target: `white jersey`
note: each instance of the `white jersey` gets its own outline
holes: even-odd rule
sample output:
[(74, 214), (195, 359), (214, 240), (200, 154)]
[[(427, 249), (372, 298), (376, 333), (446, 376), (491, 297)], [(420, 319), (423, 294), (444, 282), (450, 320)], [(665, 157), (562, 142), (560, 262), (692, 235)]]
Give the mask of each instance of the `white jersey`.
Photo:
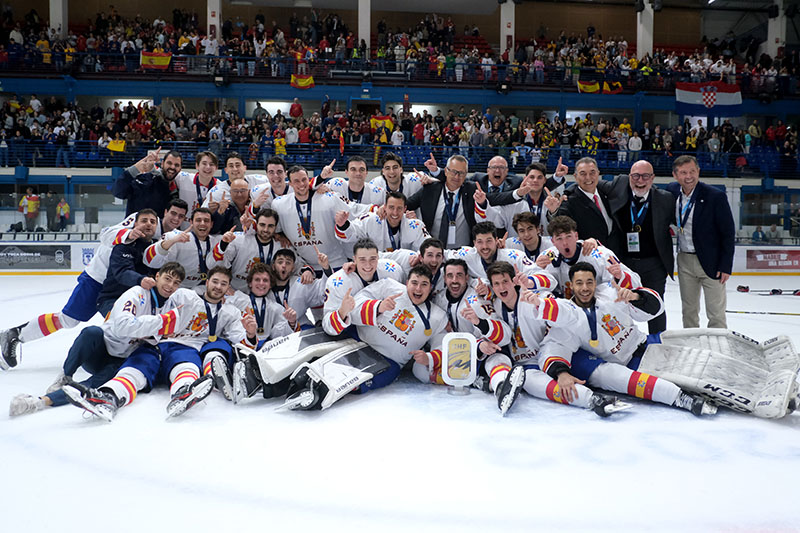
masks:
[[(204, 282), (207, 271), (211, 268), (212, 256), (217, 244), (223, 236), (217, 235), (210, 235), (202, 243), (194, 233), (190, 233), (190, 240), (186, 242), (178, 242), (174, 244), (167, 251), (163, 247), (163, 242), (180, 234), (181, 230), (174, 230), (164, 236), (162, 240), (149, 246), (144, 252), (144, 263), (151, 268), (158, 269), (168, 262), (175, 261), (179, 263), (184, 267), (186, 276), (180, 287), (191, 288)], [(225, 257), (221, 254), (213, 256), (213, 260), (222, 261)]]
[[(441, 359), (441, 343), (446, 332), (447, 318), (444, 310), (429, 301), (417, 306), (413, 304), (408, 295), (406, 286), (394, 280), (382, 280), (360, 291), (356, 298), (355, 307), (346, 319), (346, 325), (353, 324), (357, 326), (359, 338), (382, 355), (396, 362), (401, 368), (412, 358), (411, 351), (423, 349), (428, 344), (432, 350), (438, 350)], [(381, 300), (384, 296), (402, 293), (395, 301), (394, 309), (379, 314), (378, 310)]]
[[(493, 206), (488, 203), (486, 209), (480, 211), (476, 210), (476, 221), (479, 222), (485, 220), (492, 222), (499, 228), (505, 228), (510, 238), (519, 236), (513, 226), (513, 219), (516, 214), (527, 212), (533, 213), (538, 225), (546, 235), (548, 223), (548, 209), (542, 205), (547, 196), (543, 191), (541, 196), (536, 202), (528, 194), (520, 200), (508, 205), (498, 206)], [(557, 190), (563, 191), (563, 183)]]
[[(249, 347), (254, 347), (247, 341), (247, 335), (241, 323), (241, 312), (234, 306), (228, 303), (210, 304), (193, 291), (186, 291), (187, 299), (180, 311), (187, 317), (186, 324), (183, 328), (178, 330), (170, 337), (161, 341), (175, 342), (199, 350), (207, 343), (219, 339), (225, 339), (233, 344), (242, 343)], [(209, 310), (214, 325), (213, 332), (209, 323)]]
[(524, 252), (527, 258), (534, 262), (538, 256), (540, 254), (552, 246), (552, 241), (549, 237), (541, 236), (538, 249), (533, 251), (529, 251), (518, 237), (508, 237), (505, 241), (505, 248), (514, 249)]
[(355, 193), (349, 190), (349, 180), (342, 178), (334, 178), (324, 183), (334, 192), (354, 204), (358, 204), (356, 215), (360, 215), (371, 210), (372, 206), (380, 206), (384, 204), (386, 192), (381, 186), (366, 183), (360, 193)]
[(254, 202), (261, 194), (262, 190), (267, 189), (267, 198), (261, 206), (261, 208), (267, 207), (271, 207), (274, 200), (279, 197), (287, 195), (292, 191), (288, 184), (287, 184), (283, 194), (281, 195), (276, 195), (268, 180), (266, 183), (251, 185), (250, 194), (251, 200)]
[(381, 219), (376, 213), (367, 213), (351, 221), (345, 230), (338, 229), (335, 233), (337, 238), (344, 243), (351, 245), (361, 238), (370, 238), (377, 246), (379, 250), (391, 252), (398, 249), (418, 250), (423, 241), (430, 237), (423, 222), (417, 219), (409, 219), (404, 215), (396, 231), (392, 232), (387, 221)]
[(283, 309), (286, 304), (295, 311), (297, 315), (297, 319), (296, 330), (312, 324), (307, 315), (309, 309), (322, 307), (324, 303), (325, 289), (328, 278), (324, 273), (323, 276), (314, 280), (311, 284), (303, 284), (299, 276), (292, 276), (283, 287), (276, 286), (272, 287), (270, 297)]
[(525, 303), (519, 301), (519, 294), (514, 309), (509, 308), (496, 296), (492, 303), (493, 312), (490, 318), (503, 322), (503, 332), (508, 334), (509, 338), (508, 348), (512, 361), (516, 364), (536, 364), (540, 345), (547, 332), (546, 324), (539, 319), (539, 325), (533, 322)]
[(111, 253), (114, 246), (126, 241), (130, 230), (134, 228), (136, 213), (132, 213), (119, 223), (113, 226), (106, 227), (100, 232), (99, 237), (100, 244), (96, 250), (91, 260), (84, 270), (86, 274), (102, 285), (106, 277), (109, 266)]
[[(278, 198), (273, 202), (272, 207), (279, 215), (278, 231), (282, 231), (292, 244), (301, 260), (316, 270), (321, 270), (314, 246), (327, 256), (332, 269), (340, 268), (350, 255), (335, 235), (335, 216), (338, 211), (351, 211), (352, 205), (334, 193), (329, 192), (322, 194), (314, 193), (310, 195), (308, 203), (301, 203), (296, 200), (294, 193)], [(308, 222), (305, 230), (298, 210)]]
[(238, 290), (231, 296), (225, 296), (225, 302), (234, 306), (241, 312), (242, 317), (249, 315), (256, 317), (257, 329), (257, 336), (259, 341), (281, 337), (290, 334), (292, 330), (287, 320), (283, 317), (284, 307), (276, 303), (269, 294), (262, 297), (256, 297)]
[[(595, 315), (592, 320), (591, 314), (570, 300), (560, 299), (548, 299), (543, 301), (538, 310), (531, 305), (531, 312), (537, 317), (545, 320), (551, 325), (551, 329), (541, 350), (541, 369), (546, 372), (550, 365), (557, 361), (569, 364), (575, 351), (581, 348), (609, 362), (627, 365), (637, 348), (646, 341), (647, 335), (637, 328), (634, 321), (647, 321), (663, 312), (663, 302), (656, 292), (650, 289), (639, 287), (635, 289), (642, 297), (657, 298), (660, 310), (654, 314), (648, 313), (629, 303), (616, 301), (617, 293), (609, 283), (598, 286), (594, 308)], [(593, 336), (589, 321), (593, 321), (598, 346), (592, 346), (591, 340)]]
[(181, 171), (177, 175), (174, 181), (178, 189), (178, 194), (179, 198), (185, 201), (189, 208), (186, 216), (186, 220), (182, 226), (185, 229), (189, 227), (189, 223), (191, 216), (195, 209), (202, 206), (209, 191), (215, 187), (220, 181), (216, 178), (212, 178), (207, 187), (200, 182), (198, 173), (192, 173), (185, 171)]
[[(230, 200), (230, 179), (224, 181), (219, 178), (215, 184), (209, 191), (203, 201), (202, 206), (207, 208), (212, 197), (217, 202), (222, 200), (222, 193), (225, 192), (226, 199)], [(244, 178), (247, 182), (250, 190), (251, 199), (255, 199), (253, 192), (255, 187), (262, 187), (266, 184), (269, 187), (269, 182), (267, 176), (262, 174), (245, 174)], [(269, 206), (267, 203), (263, 206)]]
[(507, 248), (497, 249), (494, 261), (487, 262), (481, 257), (476, 248), (464, 246), (456, 250), (445, 250), (445, 258), (450, 259), (455, 258), (462, 259), (467, 263), (470, 277), (481, 279), (485, 284), (490, 285), (489, 281), (486, 275), (486, 269), (492, 262), (499, 261), (507, 262), (521, 272), (525, 273), (535, 284), (534, 290), (551, 290), (555, 287), (556, 281), (554, 277), (540, 268), (522, 252), (514, 249)]
[[(272, 239), (268, 244), (262, 244), (257, 238), (255, 232), (235, 232), (236, 238), (228, 244), (223, 253), (223, 243), (221, 239), (217, 242), (207, 263), (209, 269), (219, 265), (224, 266), (231, 269), (233, 276), (230, 285), (236, 290), (248, 292), (247, 279), (248, 273), (253, 265), (257, 263), (272, 264), (275, 254), (284, 247), (276, 239)], [(296, 263), (296, 271), (301, 266)]]
[(612, 251), (601, 245), (587, 255), (582, 254), (582, 241), (578, 241), (578, 245), (574, 258), (569, 260), (562, 257), (555, 246), (549, 248), (543, 252), (551, 261), (545, 270), (549, 274), (555, 278), (559, 285), (559, 289), (563, 296), (568, 299), (572, 297), (571, 285), (569, 278), (569, 269), (577, 262), (585, 262), (590, 264), (595, 268), (597, 285), (612, 281), (613, 277), (607, 269), (611, 264), (620, 263), (622, 270), (622, 278), (617, 282), (621, 287), (630, 289), (641, 285), (641, 280), (638, 274), (622, 264)]
[(122, 358), (128, 357), (138, 346), (144, 342), (154, 345), (161, 339), (186, 326), (189, 314), (178, 306), (192, 298), (193, 293), (187, 289), (178, 289), (163, 305), (159, 305), (154, 288), (150, 290), (135, 285), (121, 295), (114, 305), (107, 320), (101, 326), (104, 333), (104, 342), (109, 355)]
[(399, 265), (393, 261), (385, 259), (379, 259), (377, 268), (372, 280), (365, 281), (355, 272), (347, 274), (341, 269), (336, 272), (326, 282), (324, 297), (324, 313), (322, 323), (325, 332), (334, 336), (339, 335), (345, 328), (344, 322), (338, 314), (338, 309), (349, 288), (353, 297), (359, 292), (374, 282), (389, 278), (402, 284), (403, 272)]
[(430, 299), (438, 306), (444, 310), (449, 322), (451, 330), (455, 332), (461, 332), (473, 334), (476, 338), (480, 338), (484, 335), (479, 328), (461, 315), (461, 312), (466, 308), (468, 304), (475, 310), (479, 318), (489, 318), (482, 306), (482, 301), (473, 288), (468, 286), (464, 293), (459, 298), (455, 299), (449, 298), (447, 291), (442, 291)]
[[(401, 192), (408, 198), (423, 188), (422, 178), (416, 173), (407, 173), (403, 174), (400, 186), (397, 192)], [(369, 182), (369, 185), (377, 186), (383, 188), (387, 193), (390, 189), (383, 176), (378, 176)]]

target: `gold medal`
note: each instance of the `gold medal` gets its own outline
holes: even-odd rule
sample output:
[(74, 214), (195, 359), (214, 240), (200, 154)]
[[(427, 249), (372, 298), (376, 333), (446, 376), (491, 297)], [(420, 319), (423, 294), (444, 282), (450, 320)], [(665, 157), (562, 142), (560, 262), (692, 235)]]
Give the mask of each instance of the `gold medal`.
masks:
[(638, 224), (633, 227), (633, 231), (637, 233), (641, 232), (642, 229), (640, 225), (639, 226)]
[(258, 334), (262, 334), (264, 333), (264, 329), (263, 327), (259, 327), (258, 329), (257, 327), (257, 332)]
[(592, 347), (595, 348), (599, 346), (599, 340), (593, 339), (589, 342)]
[(431, 336), (432, 334), (432, 329), (430, 328), (428, 328), (424, 330), (424, 334), (427, 336)]
[(215, 342), (217, 340), (217, 336), (215, 335), (210, 335), (209, 334), (208, 339), (211, 342)]
[(207, 274), (205, 273), (200, 273), (200, 280), (202, 281), (206, 281), (207, 279)]

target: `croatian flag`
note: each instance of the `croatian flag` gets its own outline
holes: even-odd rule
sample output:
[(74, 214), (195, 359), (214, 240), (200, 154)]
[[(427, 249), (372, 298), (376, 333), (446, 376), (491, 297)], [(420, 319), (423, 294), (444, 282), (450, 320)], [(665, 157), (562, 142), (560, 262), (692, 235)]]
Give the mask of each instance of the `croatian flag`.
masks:
[(698, 83), (676, 83), (676, 112), (683, 115), (702, 116), (711, 115), (729, 117), (741, 115), (742, 96), (739, 86), (718, 81)]

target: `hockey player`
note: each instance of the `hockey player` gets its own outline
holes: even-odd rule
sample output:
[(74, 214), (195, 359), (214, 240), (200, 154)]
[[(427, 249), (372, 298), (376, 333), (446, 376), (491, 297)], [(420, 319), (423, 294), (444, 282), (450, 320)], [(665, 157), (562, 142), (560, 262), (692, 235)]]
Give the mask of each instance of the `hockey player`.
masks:
[(296, 326), (297, 315), (286, 306), (281, 305), (274, 300), (271, 294), (271, 289), (274, 283), (274, 274), (271, 266), (261, 263), (254, 263), (249, 272), (247, 278), (248, 293), (238, 290), (232, 295), (226, 297), (225, 301), (240, 310), (245, 322), (254, 321), (259, 345), (266, 340), (290, 334)]
[(355, 272), (348, 273), (341, 269), (327, 280), (325, 291), (324, 313), (322, 321), (323, 329), (327, 334), (335, 336), (341, 334), (347, 326), (347, 317), (339, 311), (344, 298), (352, 298), (360, 291), (373, 283), (386, 278), (395, 279), (399, 284), (404, 272), (395, 261), (379, 259), (377, 246), (370, 239), (360, 239), (353, 247), (353, 254), (355, 265)]
[(355, 299), (350, 293), (350, 288), (342, 300), (337, 312), (346, 326), (352, 324), (356, 326), (358, 337), (375, 350), (386, 364), (383, 370), (373, 373), (356, 366), (349, 369), (353, 376), (346, 386), (332, 387), (330, 380), (341, 377), (328, 375), (326, 380), (326, 367), (330, 362), (336, 366), (335, 373), (348, 372), (342, 365), (326, 357), (300, 367), (293, 377), (288, 396), (287, 404), (290, 408), (309, 409), (319, 409), (328, 406), (353, 390), (362, 393), (388, 385), (396, 379), (403, 366), (413, 358), (431, 357), (430, 353), (423, 350), (426, 346), (439, 347), (446, 330), (447, 318), (443, 310), (429, 301), (431, 286), (431, 275), (429, 270), (422, 266), (412, 267), (405, 285), (390, 279), (382, 280), (360, 291)]
[[(138, 232), (132, 232), (137, 213), (133, 213), (118, 224), (103, 229), (99, 236), (100, 244), (88, 266), (77, 278), (78, 282), (65, 306), (59, 313), (45, 313), (32, 320), (18, 326), (0, 332), (0, 370), (6, 370), (17, 365), (20, 359), (20, 344), (33, 341), (51, 334), (63, 328), (71, 328), (91, 319), (97, 311), (97, 299), (108, 271), (113, 246), (125, 242), (131, 242), (139, 237)], [(185, 203), (178, 199), (171, 201), (161, 223), (161, 228), (165, 231), (171, 231), (181, 224), (186, 211)], [(161, 235), (158, 230), (155, 235)]]
[(348, 159), (345, 173), (348, 179), (338, 178), (334, 178), (326, 182), (331, 191), (343, 197), (352, 203), (360, 205), (357, 215), (363, 214), (364, 212), (369, 211), (372, 206), (379, 206), (384, 204), (386, 191), (378, 185), (365, 185), (365, 181), (367, 174), (367, 167), (365, 159), (360, 156), (353, 156)]
[(289, 170), (289, 179), (293, 192), (274, 201), (272, 207), (279, 215), (278, 227), (290, 241), (299, 257), (313, 268), (319, 277), (322, 271), (317, 262), (317, 257), (314, 246), (327, 256), (334, 270), (340, 268), (346, 260), (345, 249), (336, 238), (334, 221), (338, 212), (350, 212), (352, 206), (339, 196), (331, 192), (311, 194), (308, 175), (305, 168), (296, 165)]
[(570, 279), (574, 297), (569, 301), (561, 299), (541, 301), (533, 296), (526, 297), (535, 309), (534, 316), (545, 320), (552, 326), (540, 354), (541, 369), (556, 381), (559, 387), (563, 403), (585, 404), (586, 400), (575, 387), (587, 382), (592, 386), (686, 409), (696, 415), (716, 413), (716, 407), (702, 398), (685, 392), (669, 381), (636, 371), (650, 339), (636, 327), (634, 321), (645, 322), (663, 311), (663, 303), (655, 291), (644, 287), (625, 288), (612, 281), (603, 284), (598, 288), (594, 266), (586, 262), (578, 262), (570, 268)]
[(151, 276), (152, 270), (144, 264), (143, 256), (146, 249), (150, 246), (158, 224), (158, 219), (154, 210), (144, 209), (137, 213), (133, 229), (130, 233), (129, 238), (133, 236), (138, 237), (129, 243), (125, 242), (117, 244), (113, 247), (109, 262), (108, 271), (97, 300), (98, 311), (104, 316), (109, 312), (118, 298), (130, 287), (138, 285), (148, 290), (155, 286), (155, 279)]
[[(144, 253), (144, 263), (151, 268), (160, 268), (165, 262), (176, 261), (183, 265), (186, 271), (186, 277), (182, 286), (186, 288), (191, 288), (205, 282), (209, 269), (208, 260), (221, 236), (209, 236), (212, 225), (211, 213), (208, 209), (199, 207), (192, 213), (191, 226), (185, 231), (173, 230), (157, 243), (150, 245)], [(219, 261), (223, 259), (223, 255), (215, 255), (214, 259)]]
[(89, 326), (83, 329), (74, 342), (63, 365), (63, 373), (48, 389), (47, 394), (38, 398), (25, 394), (16, 395), (12, 400), (9, 411), (10, 417), (32, 413), (49, 406), (60, 406), (69, 402), (61, 387), (69, 382), (78, 368), (83, 367), (91, 376), (81, 383), (87, 387), (97, 387), (112, 378), (126, 357), (143, 342), (155, 343), (157, 338), (174, 330), (180, 317), (180, 309), (169, 300), (178, 290), (184, 275), (183, 267), (176, 263), (166, 263), (155, 276), (156, 285), (150, 290), (138, 286), (131, 288), (123, 294), (114, 306), (107, 320), (100, 326)]
[[(538, 256), (545, 250), (552, 246), (552, 240), (548, 237), (540, 236), (538, 222), (534, 214), (530, 212), (522, 212), (514, 215), (512, 225), (518, 237), (509, 237), (505, 239), (505, 248), (509, 248), (523, 251), (528, 259), (535, 262)], [(587, 253), (585, 248), (581, 249)]]
[(232, 287), (237, 290), (244, 291), (247, 287), (247, 280), (250, 269), (255, 263), (272, 264), (275, 254), (284, 247), (275, 237), (275, 230), (278, 224), (278, 215), (271, 208), (263, 208), (256, 214), (255, 232), (237, 233), (231, 241), (231, 235), (226, 235), (216, 244), (209, 262), (210, 266), (222, 265), (231, 269), (233, 273)]
[[(170, 383), (171, 399), (167, 407), (168, 417), (178, 416), (209, 395), (217, 378), (221, 381), (227, 379), (225, 367), (214, 362), (223, 363), (230, 357), (231, 347), (226, 340), (251, 346), (256, 344), (256, 329), (253, 323), (248, 324), (248, 332), (242, 326), (240, 312), (233, 306), (222, 302), (231, 280), (230, 270), (220, 267), (215, 267), (209, 271), (205, 294), (201, 297), (191, 291), (182, 291), (183, 298), (175, 299), (175, 303), (183, 306), (179, 312), (187, 319), (180, 322), (186, 326), (176, 330), (156, 347), (148, 345), (140, 346), (126, 359), (113, 379), (96, 389), (78, 385), (68, 385), (63, 388), (72, 403), (110, 422), (120, 407), (130, 404), (141, 390), (149, 390), (159, 382)], [(220, 366), (220, 375), (209, 373)], [(201, 368), (207, 369), (201, 378)]]
[(174, 179), (178, 189), (178, 194), (181, 199), (185, 201), (190, 208), (189, 211), (190, 216), (198, 208), (202, 206), (206, 196), (213, 187), (217, 184), (217, 180), (214, 175), (218, 169), (218, 158), (212, 151), (202, 151), (197, 154), (195, 159), (196, 167), (196, 174), (185, 171), (180, 171)]
[(565, 298), (571, 298), (569, 268), (579, 261), (591, 263), (596, 270), (598, 283), (603, 283), (615, 281), (622, 287), (628, 289), (640, 286), (640, 280), (639, 275), (621, 263), (613, 252), (602, 245), (598, 245), (587, 255), (584, 248), (588, 241), (582, 241), (578, 240), (577, 225), (574, 220), (566, 216), (557, 216), (552, 219), (548, 228), (552, 240), (553, 246), (544, 251), (536, 260), (536, 264), (556, 279), (559, 285), (558, 290)]
[(386, 200), (384, 208), (386, 218), (382, 218), (376, 213), (365, 213), (350, 223), (345, 225), (344, 231), (336, 231), (336, 238), (345, 243), (352, 243), (361, 238), (371, 238), (378, 246), (379, 250), (391, 252), (400, 249), (417, 250), (424, 240), (429, 236), (422, 221), (415, 218), (409, 219), (406, 215), (406, 198), (401, 192), (388, 192), (386, 196)]
[[(382, 159), (381, 164), (382, 169), (381, 175), (370, 181), (369, 185), (382, 187), (387, 193), (392, 191), (402, 193), (408, 198), (421, 189), (425, 182), (424, 174), (416, 172), (404, 174), (402, 157), (392, 152), (387, 152)], [(426, 167), (432, 162), (434, 169), (439, 169), (431, 153), (431, 158), (425, 163)]]
[[(217, 180), (216, 185), (209, 191), (204, 200), (202, 206), (209, 208), (212, 212), (217, 211), (223, 192), (227, 193), (227, 198), (231, 200), (230, 189), (233, 181), (237, 179), (244, 179), (248, 185), (248, 192), (252, 191), (254, 187), (263, 187), (269, 183), (268, 177), (262, 174), (247, 174), (247, 167), (242, 157), (238, 152), (233, 151), (228, 153), (224, 169), (228, 178), (226, 181), (222, 180)], [(283, 177), (285, 181), (285, 172)], [(212, 198), (214, 202), (212, 205)]]
[(322, 277), (315, 279), (309, 284), (304, 284), (299, 276), (294, 274), (296, 259), (295, 253), (289, 249), (281, 249), (276, 252), (272, 266), (275, 276), (275, 280), (271, 290), (273, 300), (282, 307), (293, 313), (296, 318), (296, 323), (292, 326), (295, 331), (314, 327), (308, 317), (308, 310), (321, 308), (324, 302), (325, 289), (328, 278), (333, 274), (327, 263), (327, 259), (320, 258), (320, 263), (323, 268), (323, 273)]
[(279, 156), (274, 156), (267, 160), (266, 169), (266, 176), (269, 182), (265, 184), (256, 184), (251, 187), (252, 210), (257, 211), (264, 207), (270, 207), (275, 198), (281, 197), (290, 192), (290, 188), (287, 183), (287, 176), (286, 172), (287, 168), (285, 160)]

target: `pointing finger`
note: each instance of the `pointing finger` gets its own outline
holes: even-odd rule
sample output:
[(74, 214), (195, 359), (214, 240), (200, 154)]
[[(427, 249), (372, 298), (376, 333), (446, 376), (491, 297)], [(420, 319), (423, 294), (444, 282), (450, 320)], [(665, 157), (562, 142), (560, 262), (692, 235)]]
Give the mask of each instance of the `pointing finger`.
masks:
[(481, 187), (480, 183), (476, 181), (476, 185), (477, 191), (483, 192)]
[(547, 195), (550, 196), (551, 194), (550, 190), (546, 187), (545, 186), (544, 190)]
[(562, 164), (562, 157), (560, 157), (558, 161), (558, 166), (561, 166)]

